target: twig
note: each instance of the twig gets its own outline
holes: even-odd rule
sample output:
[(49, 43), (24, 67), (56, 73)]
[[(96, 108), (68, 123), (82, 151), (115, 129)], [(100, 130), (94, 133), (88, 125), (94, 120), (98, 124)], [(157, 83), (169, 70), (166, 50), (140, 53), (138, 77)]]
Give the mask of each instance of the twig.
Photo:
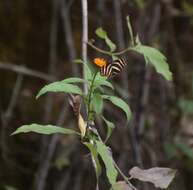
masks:
[(72, 32), (72, 29), (69, 16), (69, 10), (66, 8), (70, 8), (67, 5), (66, 0), (60, 0), (60, 6), (61, 4), (60, 9), (61, 17), (63, 21), (62, 24), (63, 24), (63, 28), (65, 35), (65, 39), (67, 44), (67, 48), (69, 53), (69, 60), (72, 66), (72, 73), (77, 76), (78, 76), (79, 73), (76, 64), (73, 64), (73, 62), (76, 58), (76, 53), (74, 43)]
[(88, 110), (87, 121), (89, 122), (90, 117), (91, 105), (91, 99), (93, 91), (93, 87), (95, 79), (97, 75), (98, 71), (96, 72), (95, 73), (91, 82), (90, 89), (89, 88), (88, 102)]
[[(125, 49), (125, 44), (123, 28), (122, 17), (121, 5), (121, 1), (113, 0), (114, 7), (115, 13), (115, 18), (117, 39), (119, 49)], [(128, 90), (128, 86), (127, 71), (127, 67), (122, 71), (121, 80), (122, 78), (122, 83), (126, 92), (129, 93)], [(122, 56), (125, 57), (126, 59), (126, 56)]]
[(111, 56), (113, 55), (118, 56), (123, 54), (127, 52), (132, 50), (132, 47), (128, 47), (123, 50), (122, 50), (118, 52), (112, 52), (114, 53), (104, 50), (103, 50), (97, 47), (90, 42), (84, 42), (86, 43), (91, 47), (97, 51), (104, 54)]
[(132, 184), (129, 180), (131, 179), (126, 176), (125, 175), (120, 169), (114, 160), (112, 161), (114, 161), (114, 165), (117, 170), (121, 176), (122, 176), (124, 180), (128, 185), (128, 187), (129, 185), (131, 189), (136, 190), (137, 190)]
[[(45, 186), (46, 178), (48, 174), (50, 166), (50, 164), (52, 160), (59, 138), (59, 136), (60, 135), (56, 134), (52, 136), (49, 142), (48, 151), (47, 150), (46, 155), (42, 161), (40, 165), (39, 174), (38, 172), (36, 177), (39, 179), (39, 183), (41, 180), (41, 182), (38, 187), (42, 190), (43, 189), (45, 189)], [(57, 125), (60, 126), (62, 125), (66, 116), (66, 113), (69, 107), (68, 104), (66, 106), (66, 102), (65, 102), (60, 113), (57, 121)]]
[(7, 139), (6, 133), (8, 124), (9, 124), (11, 116), (12, 116), (14, 108), (17, 104), (18, 100), (18, 98), (21, 88), (23, 80), (23, 75), (21, 74), (20, 73), (17, 77), (11, 98), (10, 102), (9, 103), (8, 107), (5, 113), (6, 114), (3, 114), (1, 118), (2, 120), (2, 124), (1, 139), (2, 156), (5, 162), (9, 164), (11, 164), (14, 162), (8, 158), (7, 155), (8, 149), (6, 141), (7, 142), (6, 138)]
[(0, 62), (0, 69), (11, 71), (21, 74), (30, 76), (42, 79), (46, 81), (54, 81), (55, 79), (55, 77), (41, 72), (27, 68), (28, 67), (18, 65), (11, 63), (4, 63)]
[[(44, 190), (46, 185), (46, 179), (49, 171), (50, 165), (51, 160), (57, 143), (58, 141), (58, 137), (59, 136), (55, 135), (50, 139), (47, 137), (43, 137), (42, 140), (41, 145), (40, 162), (39, 167), (36, 174), (34, 183), (35, 187), (36, 190)], [(58, 18), (58, 10), (59, 0), (53, 0), (53, 8), (51, 21), (50, 32), (49, 46), (50, 50), (49, 55), (49, 73), (53, 75), (55, 74), (57, 59), (57, 36), (58, 30), (57, 32)], [(45, 111), (44, 118), (44, 122), (47, 123), (51, 120), (51, 114), (53, 106), (53, 96), (51, 95), (47, 95), (46, 99), (45, 108), (44, 106)], [(47, 155), (46, 156), (46, 157), (43, 156)]]
[[(85, 63), (87, 63), (87, 44), (86, 44), (88, 41), (88, 7), (87, 0), (81, 0), (82, 6), (82, 58)], [(88, 91), (88, 87), (86, 83), (84, 83), (84, 90), (86, 94)], [(86, 78), (86, 69), (84, 65), (83, 68), (83, 75), (84, 77), (82, 78)]]

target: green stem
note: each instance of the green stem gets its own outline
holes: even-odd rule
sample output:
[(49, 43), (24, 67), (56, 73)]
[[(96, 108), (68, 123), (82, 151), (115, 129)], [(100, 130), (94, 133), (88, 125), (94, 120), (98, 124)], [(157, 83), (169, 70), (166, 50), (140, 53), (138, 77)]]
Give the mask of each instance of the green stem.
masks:
[(112, 53), (108, 51), (103, 50), (97, 47), (90, 42), (87, 42), (88, 45), (97, 51), (102, 53), (105, 54), (112, 56)]
[(88, 45), (99, 52), (107, 55), (114, 56), (112, 55), (116, 56), (126, 53), (127, 51), (131, 51), (133, 48), (132, 47), (128, 47), (125, 49), (119, 52), (111, 52), (104, 50), (101, 49), (92, 44), (93, 43), (87, 42)]
[(117, 170), (123, 178), (124, 180), (128, 185), (128, 187), (129, 185), (131, 189), (136, 190), (137, 190), (132, 184), (129, 180), (129, 178), (123, 173), (115, 162), (114, 160), (114, 165)]
[(95, 72), (95, 73), (91, 82), (90, 89), (89, 88), (88, 102), (87, 106), (88, 104), (88, 113), (87, 120), (88, 122), (90, 118), (91, 104), (91, 100), (93, 88), (95, 79), (98, 72), (99, 71)]

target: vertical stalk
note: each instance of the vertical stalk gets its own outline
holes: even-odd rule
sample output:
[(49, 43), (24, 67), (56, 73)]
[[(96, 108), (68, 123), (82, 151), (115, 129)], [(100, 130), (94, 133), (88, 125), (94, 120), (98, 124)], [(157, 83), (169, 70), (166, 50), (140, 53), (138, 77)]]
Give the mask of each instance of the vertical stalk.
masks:
[[(83, 0), (81, 1), (82, 5), (82, 58), (85, 63), (87, 63), (87, 49), (88, 33), (88, 7), (87, 0)], [(84, 83), (84, 92), (87, 93), (88, 91), (88, 87), (86, 83)], [(85, 78), (86, 73), (86, 69), (84, 65), (83, 66), (83, 78)]]
[(98, 72), (99, 71), (95, 72), (95, 73), (91, 82), (91, 83), (88, 96), (88, 104), (87, 102), (88, 108), (88, 115), (87, 119), (88, 123), (90, 119), (91, 105), (91, 99), (93, 91), (93, 87), (96, 76)]

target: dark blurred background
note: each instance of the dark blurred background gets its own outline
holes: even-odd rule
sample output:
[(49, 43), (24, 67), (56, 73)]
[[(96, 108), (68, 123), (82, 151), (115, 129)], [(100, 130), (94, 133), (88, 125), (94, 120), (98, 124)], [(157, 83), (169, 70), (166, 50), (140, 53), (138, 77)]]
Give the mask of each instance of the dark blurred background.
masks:
[[(14, 1), (8, 0), (0, 0), (0, 123), (0, 190), (91, 190), (95, 189), (95, 178), (91, 160), (87, 151), (76, 137), (54, 135), (49, 137), (30, 133), (16, 136), (9, 136), (13, 131), (23, 124), (35, 122), (44, 124), (51, 123), (70, 128), (77, 128), (74, 116), (65, 96), (61, 94), (53, 94), (45, 96), (36, 101), (35, 96), (40, 88), (49, 82), (73, 76), (81, 76), (81, 66), (71, 62), (75, 59), (81, 57), (82, 19), (81, 0), (35, 0), (31, 1), (19, 0)], [(113, 83), (116, 87), (116, 94), (126, 100), (130, 104), (133, 114), (130, 123), (126, 124), (124, 115), (117, 109), (105, 104), (104, 112), (107, 117), (116, 123), (116, 128), (107, 144), (111, 146), (114, 158), (124, 173), (128, 174), (129, 169), (134, 166), (138, 166), (142, 168), (148, 168), (158, 166), (175, 168), (179, 171), (169, 190), (193, 190), (193, 184), (193, 41), (193, 2), (188, 0), (88, 0), (89, 39), (95, 38), (94, 32), (97, 27), (101, 26), (108, 32), (109, 36), (117, 45), (119, 50), (123, 49), (128, 46), (130, 40), (126, 22), (126, 16), (130, 15), (134, 32), (138, 34), (143, 43), (157, 48), (166, 55), (170, 68), (173, 73), (173, 82), (168, 82), (150, 67), (146, 67), (142, 57), (132, 52), (125, 54), (128, 66), (119, 78), (114, 79)], [(97, 120), (96, 125), (103, 138), (106, 130), (101, 120)], [(91, 61), (96, 56), (104, 56), (88, 47), (88, 57)], [(142, 190), (152, 190), (156, 188), (149, 184), (142, 186)], [(105, 176), (101, 176), (101, 190), (105, 189)], [(105, 48), (104, 44), (96, 40), (97, 47)]]

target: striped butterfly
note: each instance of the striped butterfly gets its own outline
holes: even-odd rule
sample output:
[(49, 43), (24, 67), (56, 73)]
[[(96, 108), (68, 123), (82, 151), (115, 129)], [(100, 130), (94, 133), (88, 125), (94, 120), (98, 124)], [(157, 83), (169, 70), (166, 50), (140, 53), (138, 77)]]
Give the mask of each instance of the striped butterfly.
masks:
[(111, 63), (109, 63), (106, 65), (100, 68), (100, 74), (103, 76), (109, 77), (113, 77), (119, 74), (123, 69), (126, 65), (126, 63), (124, 59), (122, 58), (118, 58), (120, 59), (115, 60)]

